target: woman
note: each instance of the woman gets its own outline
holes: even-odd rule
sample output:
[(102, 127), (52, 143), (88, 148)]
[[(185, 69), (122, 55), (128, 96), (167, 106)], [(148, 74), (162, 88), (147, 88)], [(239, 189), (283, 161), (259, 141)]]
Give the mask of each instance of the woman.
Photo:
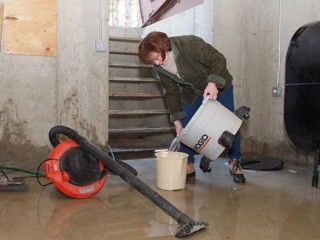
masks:
[[(166, 91), (165, 94), (168, 110), (169, 108), (170, 119), (174, 124), (177, 136), (186, 125), (200, 106), (205, 96), (218, 101), (232, 112), (234, 112), (234, 106), (232, 77), (228, 71), (226, 65), (226, 60), (224, 56), (212, 46), (199, 37), (190, 35), (184, 36), (168, 37), (164, 32), (151, 32), (140, 42), (138, 50), (138, 55), (141, 61), (148, 64), (153, 64), (153, 67)], [(241, 184), (246, 182), (239, 161), (241, 156), (240, 147), (240, 138), (238, 133), (232, 148), (228, 153), (230, 172), (235, 182)], [(194, 155), (197, 153), (192, 149), (181, 143), (180, 151), (189, 154), (188, 163), (188, 177), (195, 177), (194, 162)]]

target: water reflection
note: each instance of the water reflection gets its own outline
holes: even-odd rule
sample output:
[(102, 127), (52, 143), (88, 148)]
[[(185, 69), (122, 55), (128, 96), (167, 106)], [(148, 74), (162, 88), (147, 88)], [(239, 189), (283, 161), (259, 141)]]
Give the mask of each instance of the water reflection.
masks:
[(108, 226), (105, 220), (107, 215), (107, 208), (106, 204), (102, 201), (96, 198), (80, 199), (63, 199), (63, 198), (54, 202), (54, 209), (49, 213), (39, 215), (39, 217), (51, 215), (50, 219), (46, 221), (43, 229), (47, 235), (54, 239), (60, 240), (64, 239), (68, 240), (73, 239), (105, 239), (107, 232)]
[(319, 223), (320, 215), (320, 202), (315, 203), (305, 202), (295, 208), (288, 214), (283, 223), (280, 231), (279, 240), (285, 240), (289, 239), (293, 240), (308, 239), (308, 240), (319, 239), (320, 233)]

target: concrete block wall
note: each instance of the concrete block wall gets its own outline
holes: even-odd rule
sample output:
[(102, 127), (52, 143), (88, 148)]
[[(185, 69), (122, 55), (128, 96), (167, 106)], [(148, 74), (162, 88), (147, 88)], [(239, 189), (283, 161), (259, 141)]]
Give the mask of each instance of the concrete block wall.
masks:
[[(34, 168), (43, 160), (47, 158), (51, 147), (48, 137), (49, 130), (54, 126), (60, 124), (71, 127), (91, 140), (102, 145), (106, 143), (108, 135), (108, 52), (95, 52), (95, 42), (100, 36), (100, 27), (102, 32), (102, 38), (107, 42), (108, 33), (107, 14), (107, 1), (81, 1), (77, 0), (65, 1), (57, 0), (57, 57), (49, 57), (5, 54), (3, 49), (0, 53), (0, 142), (1, 164)], [(2, 38), (2, 50), (5, 45), (5, 39)]]
[[(22, 166), (26, 165), (35, 166), (46, 157), (51, 148), (48, 138), (48, 132), (53, 125), (62, 124), (73, 128), (95, 142), (102, 145), (108, 141), (108, 52), (95, 52), (94, 43), (99, 37), (99, 22), (102, 22), (102, 38), (107, 41), (108, 32), (107, 15), (108, 1), (83, 1), (75, 0), (65, 1), (57, 0), (57, 57), (9, 55), (0, 52), (0, 151), (2, 155), (1, 162)], [(283, 119), (283, 95), (277, 98), (272, 97), (271, 90), (276, 84), (278, 69), (279, 11), (279, 0), (262, 1), (246, 0), (205, 0), (203, 4), (146, 28), (141, 36), (152, 30), (166, 31), (171, 35), (192, 34), (199, 35), (219, 49), (227, 57), (229, 68), (234, 77), (236, 105), (247, 105), (252, 108), (251, 119), (241, 128), (243, 152), (256, 152), (280, 157), (287, 161), (293, 161), (306, 164), (312, 162), (313, 154), (300, 151), (292, 145), (286, 134)], [(282, 32), (280, 38), (281, 47), (280, 54), (280, 71), (279, 86), (284, 88), (284, 61), (289, 42), (293, 34), (300, 26), (320, 19), (320, 2), (316, 0), (282, 0)], [(6, 43), (2, 37), (2, 49)]]
[[(246, 104), (251, 107), (251, 118), (242, 129), (242, 147), (245, 152), (252, 152), (261, 153), (281, 158), (285, 161), (307, 164), (313, 164), (313, 157), (314, 153), (301, 151), (292, 144), (286, 133), (284, 122), (284, 98), (285, 64), (286, 53), (292, 36), (301, 26), (314, 21), (320, 20), (320, 2), (316, 0), (301, 1), (297, 0), (247, 1), (229, 1), (214, 1), (213, 13), (214, 31), (214, 44), (225, 53), (234, 79), (236, 94), (236, 101), (237, 105)], [(278, 84), (282, 89), (282, 95), (278, 97), (272, 97), (272, 88)]]
[[(156, 23), (144, 29), (143, 36), (153, 30), (166, 32), (169, 36), (191, 34), (200, 36), (220, 50), (227, 57), (228, 67), (234, 78), (235, 96), (236, 106), (246, 105), (251, 108), (251, 117), (249, 121), (245, 122), (241, 128), (243, 154), (262, 154), (281, 158), (286, 162), (294, 162), (302, 164), (313, 164), (314, 153), (301, 151), (295, 147), (287, 136), (283, 120), (284, 104), (284, 95), (277, 97), (272, 97), (272, 87), (278, 85), (284, 92), (284, 85), (285, 77), (284, 73), (286, 52), (291, 38), (296, 30), (303, 25), (320, 19), (320, 2), (316, 0), (301, 1), (297, 0), (279, 0), (263, 1), (245, 0), (241, 1), (235, 0), (205, 0), (203, 4), (167, 19)], [(279, 37), (279, 25), (282, 30)], [(280, 54), (279, 51), (279, 40), (280, 42)]]

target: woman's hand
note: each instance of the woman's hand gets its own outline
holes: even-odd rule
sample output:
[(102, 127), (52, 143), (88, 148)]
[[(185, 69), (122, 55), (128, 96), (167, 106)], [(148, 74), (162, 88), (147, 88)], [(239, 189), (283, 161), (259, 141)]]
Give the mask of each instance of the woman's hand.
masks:
[(203, 98), (206, 98), (208, 95), (210, 99), (215, 100), (217, 99), (218, 94), (218, 90), (215, 83), (211, 82), (209, 82), (206, 87), (204, 91)]
[(176, 120), (175, 122), (174, 120), (174, 124), (177, 136), (179, 136), (181, 132), (181, 131), (183, 128), (182, 124), (181, 124), (180, 120)]

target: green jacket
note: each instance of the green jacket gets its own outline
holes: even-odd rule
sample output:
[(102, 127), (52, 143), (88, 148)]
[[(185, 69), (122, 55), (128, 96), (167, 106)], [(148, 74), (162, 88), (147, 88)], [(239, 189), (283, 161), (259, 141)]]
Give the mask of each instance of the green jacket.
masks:
[(171, 121), (179, 120), (185, 117), (186, 113), (183, 111), (181, 101), (192, 105), (199, 94), (202, 95), (208, 82), (212, 82), (216, 83), (220, 94), (229, 87), (232, 81), (232, 77), (226, 67), (226, 58), (212, 46), (197, 36), (189, 36), (185, 36), (171, 37), (170, 39), (172, 50), (174, 54), (178, 72), (181, 78), (165, 70), (159, 65), (154, 65), (153, 68), (165, 89), (165, 95)]

